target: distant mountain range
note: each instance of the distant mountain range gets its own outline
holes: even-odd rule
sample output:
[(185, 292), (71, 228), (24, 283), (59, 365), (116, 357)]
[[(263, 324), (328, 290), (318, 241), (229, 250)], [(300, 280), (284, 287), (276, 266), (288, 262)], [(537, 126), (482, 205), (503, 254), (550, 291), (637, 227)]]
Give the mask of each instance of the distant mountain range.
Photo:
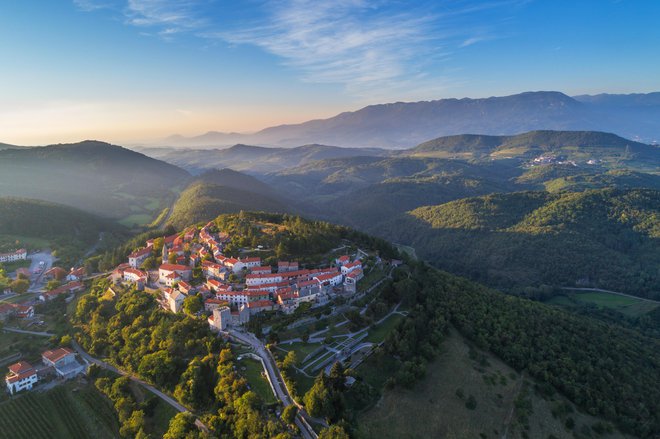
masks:
[(650, 143), (660, 141), (660, 93), (617, 95), (585, 95), (570, 97), (558, 91), (529, 92), (503, 97), (448, 99), (407, 103), (403, 102), (368, 106), (356, 111), (343, 113), (328, 119), (313, 120), (298, 124), (283, 125), (267, 128), (252, 134), (210, 132), (196, 137), (171, 136), (158, 143), (164, 145), (182, 147), (209, 147), (228, 146), (238, 143), (285, 147), (307, 144), (324, 144), (351, 147), (401, 148), (410, 147), (432, 138), (462, 134), (508, 135), (534, 130), (592, 130), (612, 132), (624, 137)]

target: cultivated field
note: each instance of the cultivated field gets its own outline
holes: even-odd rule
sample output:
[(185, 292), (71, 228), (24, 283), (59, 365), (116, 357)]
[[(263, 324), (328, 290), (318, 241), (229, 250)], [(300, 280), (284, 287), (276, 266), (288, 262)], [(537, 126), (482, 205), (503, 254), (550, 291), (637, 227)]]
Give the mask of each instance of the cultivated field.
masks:
[(607, 293), (605, 292), (570, 292), (565, 295), (557, 296), (551, 299), (546, 303), (571, 307), (589, 305), (594, 305), (600, 308), (608, 308), (618, 311), (627, 316), (632, 317), (637, 317), (647, 313), (658, 307), (657, 303), (633, 297)]
[(90, 385), (79, 385), (71, 383), (55, 388), (44, 393), (30, 392), (21, 395), (0, 404), (0, 438), (7, 439), (82, 439), (86, 438), (103, 439), (109, 439), (118, 437), (118, 424), (114, 410), (110, 402), (101, 395)]

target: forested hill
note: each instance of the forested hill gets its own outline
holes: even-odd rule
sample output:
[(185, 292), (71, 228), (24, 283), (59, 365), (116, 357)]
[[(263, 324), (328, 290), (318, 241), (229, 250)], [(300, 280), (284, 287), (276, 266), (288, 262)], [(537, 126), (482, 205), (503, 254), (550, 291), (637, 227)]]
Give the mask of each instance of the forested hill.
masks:
[(521, 291), (542, 285), (563, 286), (587, 286), (626, 292), (636, 295), (660, 298), (660, 274), (657, 269), (660, 264), (660, 191), (643, 189), (624, 190), (604, 189), (573, 193), (522, 192), (507, 194), (496, 194), (458, 200), (439, 205), (417, 208), (404, 218), (392, 221), (385, 229), (395, 241), (410, 243), (423, 258), (446, 270), (465, 275), (493, 286)]
[(57, 253), (64, 264), (70, 264), (82, 257), (86, 251), (98, 241), (100, 233), (104, 232), (104, 242), (108, 245), (116, 244), (114, 237), (125, 237), (127, 231), (122, 227), (114, 222), (70, 207), (37, 200), (8, 197), (0, 197), (0, 252), (12, 250), (19, 246), (34, 250), (33, 242), (42, 242), (52, 247)]
[(33, 198), (70, 205), (100, 215), (119, 219), (134, 214), (142, 213), (152, 215), (169, 204), (176, 188), (189, 178), (188, 173), (180, 168), (121, 147), (97, 141), (85, 141), (79, 143), (17, 149), (0, 150), (0, 194)]
[(203, 221), (208, 221), (222, 214), (236, 213), (242, 210), (277, 212), (288, 212), (292, 209), (284, 202), (268, 193), (263, 193), (247, 189), (238, 189), (234, 187), (198, 181), (192, 184), (182, 192), (173, 207), (168, 223), (178, 228), (191, 224)]
[(548, 155), (563, 156), (565, 161), (574, 161), (582, 165), (590, 160), (603, 166), (615, 168), (625, 167), (655, 170), (660, 159), (660, 148), (626, 139), (610, 133), (591, 131), (533, 131), (511, 136), (461, 135), (437, 138), (423, 143), (405, 152), (407, 154), (419, 156), (448, 156), (460, 158), (499, 159), (517, 158), (523, 160), (529, 160), (543, 154)]

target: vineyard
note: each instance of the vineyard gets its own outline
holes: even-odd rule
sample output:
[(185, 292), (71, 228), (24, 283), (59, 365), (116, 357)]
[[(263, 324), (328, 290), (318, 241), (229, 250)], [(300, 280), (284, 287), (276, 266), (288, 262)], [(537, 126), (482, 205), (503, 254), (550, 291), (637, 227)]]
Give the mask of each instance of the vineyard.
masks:
[(67, 384), (55, 388), (44, 393), (33, 392), (24, 394), (0, 405), (0, 438), (5, 439), (69, 439), (77, 439), (90, 438), (101, 439), (118, 437), (118, 423), (114, 410), (109, 402), (91, 386), (77, 386), (73, 384)]

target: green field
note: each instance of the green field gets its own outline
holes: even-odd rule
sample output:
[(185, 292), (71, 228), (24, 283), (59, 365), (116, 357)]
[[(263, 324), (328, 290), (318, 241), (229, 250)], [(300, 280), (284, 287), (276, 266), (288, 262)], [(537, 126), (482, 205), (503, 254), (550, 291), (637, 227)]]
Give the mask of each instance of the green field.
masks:
[(119, 219), (119, 223), (125, 226), (130, 227), (135, 226), (133, 225), (142, 226), (148, 224), (152, 221), (152, 215), (143, 213), (138, 214), (133, 214), (126, 217), (120, 220)]
[(320, 343), (311, 343), (295, 342), (295, 343), (279, 345), (278, 348), (287, 352), (290, 351), (295, 351), (298, 361), (301, 362), (309, 355), (323, 345)]
[(393, 314), (384, 321), (378, 325), (374, 328), (369, 330), (369, 335), (362, 341), (366, 341), (374, 343), (381, 343), (385, 338), (390, 331), (393, 330), (400, 321), (403, 320), (404, 316), (400, 314)]
[(23, 355), (22, 360), (33, 361), (36, 363), (41, 361), (41, 353), (51, 347), (48, 337), (44, 337), (31, 335), (8, 332), (1, 331), (0, 334), (0, 359), (19, 353)]
[(600, 308), (608, 308), (618, 311), (627, 316), (632, 317), (637, 317), (647, 313), (658, 307), (657, 303), (637, 298), (602, 292), (574, 292), (563, 295), (554, 297), (546, 303), (569, 307), (575, 307), (589, 305), (594, 305)]
[(249, 357), (243, 357), (237, 364), (241, 374), (243, 374), (248, 381), (251, 389), (267, 404), (277, 403), (277, 400), (273, 392), (267, 379), (262, 375), (263, 369), (261, 362)]
[(0, 438), (13, 439), (69, 439), (83, 438), (108, 439), (118, 437), (118, 424), (114, 410), (110, 402), (90, 385), (78, 385), (71, 382), (43, 393), (33, 392), (26, 393), (13, 398), (9, 401), (0, 404)]

